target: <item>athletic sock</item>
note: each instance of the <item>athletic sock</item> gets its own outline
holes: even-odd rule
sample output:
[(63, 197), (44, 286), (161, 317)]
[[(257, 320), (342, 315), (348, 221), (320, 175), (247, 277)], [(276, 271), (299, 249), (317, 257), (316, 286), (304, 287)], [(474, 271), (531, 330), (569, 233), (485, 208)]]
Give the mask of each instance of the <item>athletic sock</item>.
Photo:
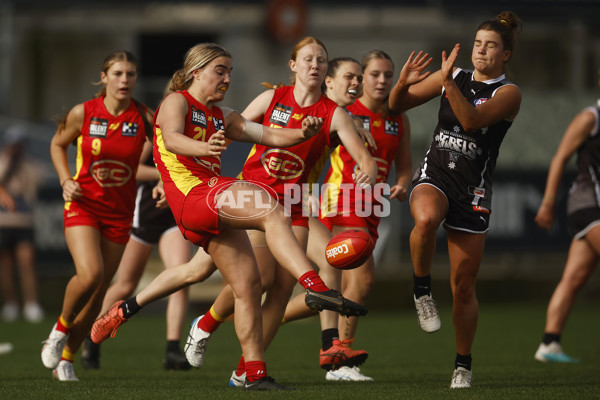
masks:
[(142, 307), (137, 303), (136, 297), (131, 297), (120, 305), (119, 308), (121, 308), (123, 315), (124, 318), (127, 319), (131, 318), (134, 315), (141, 310)]
[(555, 342), (560, 343), (561, 336), (560, 334), (544, 333), (543, 339), (543, 343), (546, 345), (550, 344), (551, 342)]
[(179, 342), (179, 340), (167, 340), (167, 344), (166, 351), (168, 353), (180, 353)]
[(198, 327), (204, 331), (211, 333), (217, 330), (221, 323), (225, 321), (225, 319), (217, 314), (214, 310), (214, 304), (210, 309), (198, 322)]
[(57, 330), (66, 334), (69, 334), (72, 329), (73, 326), (73, 322), (68, 322), (61, 317), (63, 316), (59, 316), (58, 321), (57, 319), (56, 330)]
[(418, 277), (415, 275), (413, 275), (414, 279), (414, 284), (413, 288), (414, 294), (417, 299), (425, 295), (429, 295), (431, 292), (431, 276), (429, 275), (422, 277)]
[(324, 283), (321, 278), (315, 270), (310, 270), (301, 276), (298, 281), (303, 286), (305, 290), (309, 288), (317, 292), (324, 292), (330, 290)]
[(246, 372), (246, 368), (245, 363), (244, 356), (242, 355), (238, 365), (235, 373), (236, 373), (237, 376), (240, 376)]
[(258, 380), (267, 376), (266, 365), (265, 361), (245, 361), (246, 369), (246, 380), (249, 382), (253, 382)]
[(471, 354), (467, 355), (461, 355), (457, 353), (455, 361), (455, 369), (459, 368), (457, 367), (462, 367), (470, 371), (471, 370), (471, 366), (472, 360)]
[(70, 362), (73, 363), (75, 359), (76, 355), (75, 353), (71, 353), (65, 349), (63, 349), (61, 360), (65, 360)]
[(334, 338), (335, 339), (339, 339), (339, 332), (337, 328), (329, 328), (331, 329), (326, 329), (322, 331), (322, 350), (326, 351), (332, 347)]

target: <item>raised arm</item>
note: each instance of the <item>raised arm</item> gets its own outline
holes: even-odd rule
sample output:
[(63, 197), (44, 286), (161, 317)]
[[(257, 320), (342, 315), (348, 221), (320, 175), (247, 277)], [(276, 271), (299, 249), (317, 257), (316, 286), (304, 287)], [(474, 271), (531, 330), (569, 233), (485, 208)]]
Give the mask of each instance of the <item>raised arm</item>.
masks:
[(549, 170), (543, 199), (535, 219), (536, 223), (542, 228), (547, 230), (551, 230), (555, 217), (555, 211), (556, 197), (564, 171), (565, 166), (576, 151), (587, 139), (596, 123), (596, 117), (594, 113), (588, 109), (578, 114), (571, 122), (567, 128), (556, 152), (552, 159)]
[(442, 87), (441, 76), (439, 71), (432, 74), (430, 71), (422, 72), (429, 66), (433, 60), (428, 54), (421, 51), (417, 54), (413, 51), (404, 65), (401, 71), (397, 82), (390, 92), (389, 101), (390, 108), (394, 113), (402, 112), (422, 104), (441, 94)]
[(341, 142), (346, 148), (353, 159), (357, 164), (360, 170), (355, 177), (355, 183), (360, 186), (369, 185), (373, 186), (376, 182), (377, 172), (377, 166), (364, 144), (357, 131), (354, 122), (348, 113), (340, 107), (337, 107), (333, 116), (330, 130), (338, 135)]
[(511, 85), (506, 85), (499, 88), (494, 95), (494, 96), (476, 107), (472, 104), (468, 102), (459, 89), (453, 78), (454, 65), (460, 48), (460, 44), (456, 44), (449, 56), (446, 56), (446, 51), (442, 52), (442, 64), (441, 75), (444, 88), (453, 111), (463, 127), (467, 131), (480, 129), (491, 125), (505, 119), (510, 120), (515, 119), (519, 111), (521, 100), (521, 93), (517, 86)]

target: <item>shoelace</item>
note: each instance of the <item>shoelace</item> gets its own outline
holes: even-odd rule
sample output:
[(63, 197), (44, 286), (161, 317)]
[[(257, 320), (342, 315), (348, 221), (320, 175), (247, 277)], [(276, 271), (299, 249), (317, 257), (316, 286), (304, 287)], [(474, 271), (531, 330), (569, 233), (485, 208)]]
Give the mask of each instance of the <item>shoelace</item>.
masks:
[(468, 381), (468, 371), (464, 370), (457, 370), (453, 380), (453, 383), (457, 384), (461, 384), (469, 382)]
[(425, 299), (420, 299), (419, 302), (420, 306), (418, 310), (419, 314), (421, 314), (425, 320), (433, 317), (437, 314), (436, 311), (436, 304), (435, 300), (432, 299), (434, 298), (427, 298)]

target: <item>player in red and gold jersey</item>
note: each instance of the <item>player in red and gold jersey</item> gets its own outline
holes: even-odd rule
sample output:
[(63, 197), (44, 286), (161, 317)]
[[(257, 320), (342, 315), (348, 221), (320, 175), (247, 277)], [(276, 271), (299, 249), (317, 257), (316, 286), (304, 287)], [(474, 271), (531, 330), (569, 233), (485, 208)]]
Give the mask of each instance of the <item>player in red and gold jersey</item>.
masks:
[[(94, 99), (75, 106), (60, 123), (50, 146), (51, 157), (63, 189), (65, 236), (68, 247), (74, 261), (76, 274), (67, 285), (61, 314), (42, 350), (42, 361), (45, 366), (54, 370), (54, 375), (61, 381), (77, 380), (73, 370), (73, 362), (76, 353), (99, 311), (107, 287), (117, 268), (129, 235), (136, 193), (136, 172), (143, 145), (146, 140), (146, 125), (151, 115), (142, 104), (135, 102), (132, 97), (137, 78), (137, 64), (134, 56), (130, 52), (119, 51), (111, 54), (106, 58), (100, 75), (103, 88)], [(73, 142), (77, 145), (76, 172), (72, 177), (69, 169), (67, 147)]]
[[(396, 175), (396, 184), (391, 188), (390, 197), (403, 201), (407, 199), (411, 176), (410, 132), (407, 117), (403, 114), (391, 114), (386, 103), (391, 88), (394, 66), (389, 56), (381, 50), (373, 50), (366, 54), (361, 61), (363, 76), (363, 92), (360, 98), (347, 106), (348, 111), (359, 121), (364, 129), (370, 131), (376, 145), (366, 144), (378, 167), (377, 184), (386, 184), (393, 163)], [(335, 235), (349, 229), (356, 229), (367, 231), (375, 243), (378, 237), (377, 230), (380, 218), (375, 211), (380, 205), (375, 198), (359, 188), (355, 188), (353, 177), (358, 168), (345, 146), (339, 145), (331, 155), (331, 166), (324, 181), (328, 188), (323, 190), (327, 196), (322, 199), (323, 216), (321, 220)], [(352, 270), (342, 271), (342, 283), (343, 293), (347, 295), (354, 301), (364, 305), (374, 280), (374, 260), (372, 256), (360, 267)], [(326, 380), (355, 381), (371, 381), (370, 377), (363, 375), (356, 365), (333, 364), (334, 368), (326, 373)], [(339, 320), (339, 325), (335, 331), (344, 345), (352, 346), (359, 318), (352, 317)], [(307, 317), (311, 313), (304, 305), (297, 301), (291, 301), (284, 316), (286, 321)], [(324, 254), (326, 239), (320, 238), (320, 245), (313, 238), (313, 224), (311, 223), (310, 241), (318, 251), (313, 250), (312, 254)], [(360, 205), (359, 215), (354, 207)], [(342, 183), (347, 187), (340, 190)], [(318, 264), (325, 265), (326, 261)]]
[[(265, 363), (262, 328), (260, 275), (245, 228), (263, 231), (277, 261), (305, 287), (307, 306), (316, 309), (329, 309), (356, 313), (364, 308), (347, 302), (337, 291), (329, 290), (314, 270), (293, 233), (289, 218), (285, 217), (282, 206), (275, 200), (273, 191), (265, 184), (234, 179), (220, 176), (220, 155), (226, 148), (225, 139), (243, 141), (279, 147), (292, 146), (319, 134), (323, 119), (318, 116), (306, 116), (297, 129), (274, 129), (247, 120), (232, 110), (218, 108), (215, 103), (222, 101), (229, 86), (232, 63), (230, 54), (218, 44), (204, 43), (191, 48), (186, 55), (184, 68), (174, 73), (171, 88), (175, 93), (168, 95), (155, 114), (154, 157), (163, 182), (165, 195), (178, 225), (184, 236), (210, 254), (235, 296), (227, 310), (216, 313), (213, 308), (204, 318), (198, 318), (193, 322), (185, 352), (190, 365), (198, 367), (202, 366), (207, 341), (218, 324), (219, 316), (227, 316), (236, 310), (234, 318), (239, 341), (247, 361), (246, 388), (256, 390), (277, 390), (286, 389), (268, 377)], [(188, 271), (193, 273), (197, 260), (196, 256), (190, 263), (161, 273), (150, 285), (136, 296), (124, 302), (115, 303), (106, 315), (96, 321), (90, 338), (98, 344), (115, 333), (118, 327), (148, 302), (190, 283)]]
[[(363, 121), (364, 128), (370, 130), (377, 147), (368, 147), (372, 157), (376, 160), (378, 169), (377, 184), (385, 184), (392, 169), (395, 169), (395, 183), (390, 190), (390, 199), (407, 200), (412, 176), (412, 170), (410, 146), (410, 131), (408, 119), (405, 114), (390, 112), (387, 101), (393, 82), (394, 65), (389, 55), (380, 50), (371, 50), (361, 60), (363, 71), (363, 94), (356, 102), (347, 108), (352, 114)], [(329, 202), (322, 204), (322, 221), (335, 235), (347, 229), (356, 229), (367, 231), (376, 244), (378, 237), (377, 229), (383, 209), (377, 198), (381, 193), (376, 189), (371, 193), (360, 189), (336, 191), (340, 184), (352, 184), (352, 177), (357, 167), (344, 146), (338, 146), (331, 156), (331, 165), (324, 182), (332, 185)], [(342, 286), (344, 295), (361, 304), (365, 304), (375, 278), (375, 262), (372, 255), (360, 268), (342, 271)], [(339, 321), (340, 339), (352, 343), (358, 324), (358, 318), (351, 317)], [(357, 375), (354, 371), (345, 371), (341, 369), (327, 373), (327, 380), (336, 380), (347, 379), (347, 374), (358, 380), (368, 380), (361, 374)]]
[[(300, 185), (315, 182), (319, 175), (333, 143), (338, 140), (345, 144), (362, 169), (355, 176), (356, 184), (371, 185), (375, 182), (376, 165), (362, 144), (352, 120), (347, 112), (325, 96), (321, 89), (327, 70), (327, 52), (323, 43), (313, 37), (307, 37), (297, 43), (292, 53), (289, 65), (294, 75), (294, 85), (267, 90), (255, 98), (242, 114), (248, 119), (261, 122), (264, 126), (280, 128), (298, 126), (306, 118), (314, 115), (323, 119), (321, 130), (316, 136), (296, 146), (283, 149), (275, 147), (257, 146), (253, 148), (243, 168), (242, 177), (268, 186), (277, 194), (279, 202), (284, 205), (291, 216), (294, 234), (305, 250), (308, 238), (308, 214), (303, 215), (302, 193)], [(278, 250), (268, 245), (263, 232), (248, 231), (261, 274), (262, 286), (266, 293), (263, 309), (263, 327), (265, 348), (269, 345), (277, 332), (295, 283), (293, 277), (282, 268), (274, 256)], [(216, 300), (213, 307), (218, 310), (229, 307), (233, 299), (230, 287), (225, 287)], [(248, 368), (243, 356), (237, 368), (232, 375), (230, 383), (239, 387)], [(347, 315), (364, 315), (365, 310), (361, 313), (349, 313), (345, 310), (340, 310)]]

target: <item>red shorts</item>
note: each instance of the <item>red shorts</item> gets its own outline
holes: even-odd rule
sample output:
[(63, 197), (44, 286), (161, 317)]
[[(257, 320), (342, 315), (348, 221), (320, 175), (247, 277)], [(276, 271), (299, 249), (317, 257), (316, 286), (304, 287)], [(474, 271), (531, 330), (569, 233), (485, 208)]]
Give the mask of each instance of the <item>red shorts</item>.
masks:
[(308, 228), (308, 216), (302, 215), (303, 210), (302, 209), (302, 205), (298, 205), (294, 204), (295, 205), (291, 205), (291, 210), (287, 213), (291, 214), (292, 226), (299, 226), (303, 227)]
[(177, 199), (176, 201), (165, 186), (166, 196), (178, 226), (185, 238), (194, 244), (202, 247), (208, 252), (207, 246), (212, 237), (221, 233), (219, 226), (219, 211), (214, 197), (234, 183), (238, 181), (236, 178), (224, 177), (213, 177), (205, 184), (201, 184), (196, 186), (185, 196), (177, 190), (173, 193)]
[(66, 204), (63, 215), (64, 219), (64, 227), (85, 226), (90, 226), (98, 229), (102, 237), (119, 244), (126, 244), (129, 239), (132, 220), (133, 216), (129, 218), (99, 218), (94, 214), (81, 207), (79, 203), (74, 201)]
[(341, 215), (337, 214), (330, 217), (319, 217), (320, 221), (331, 231), (333, 226), (348, 227), (348, 228), (355, 227), (362, 227), (367, 228), (370, 235), (375, 245), (379, 236), (377, 230), (380, 220), (380, 218), (374, 215), (367, 217), (359, 217), (354, 213), (350, 213), (346, 215)]

